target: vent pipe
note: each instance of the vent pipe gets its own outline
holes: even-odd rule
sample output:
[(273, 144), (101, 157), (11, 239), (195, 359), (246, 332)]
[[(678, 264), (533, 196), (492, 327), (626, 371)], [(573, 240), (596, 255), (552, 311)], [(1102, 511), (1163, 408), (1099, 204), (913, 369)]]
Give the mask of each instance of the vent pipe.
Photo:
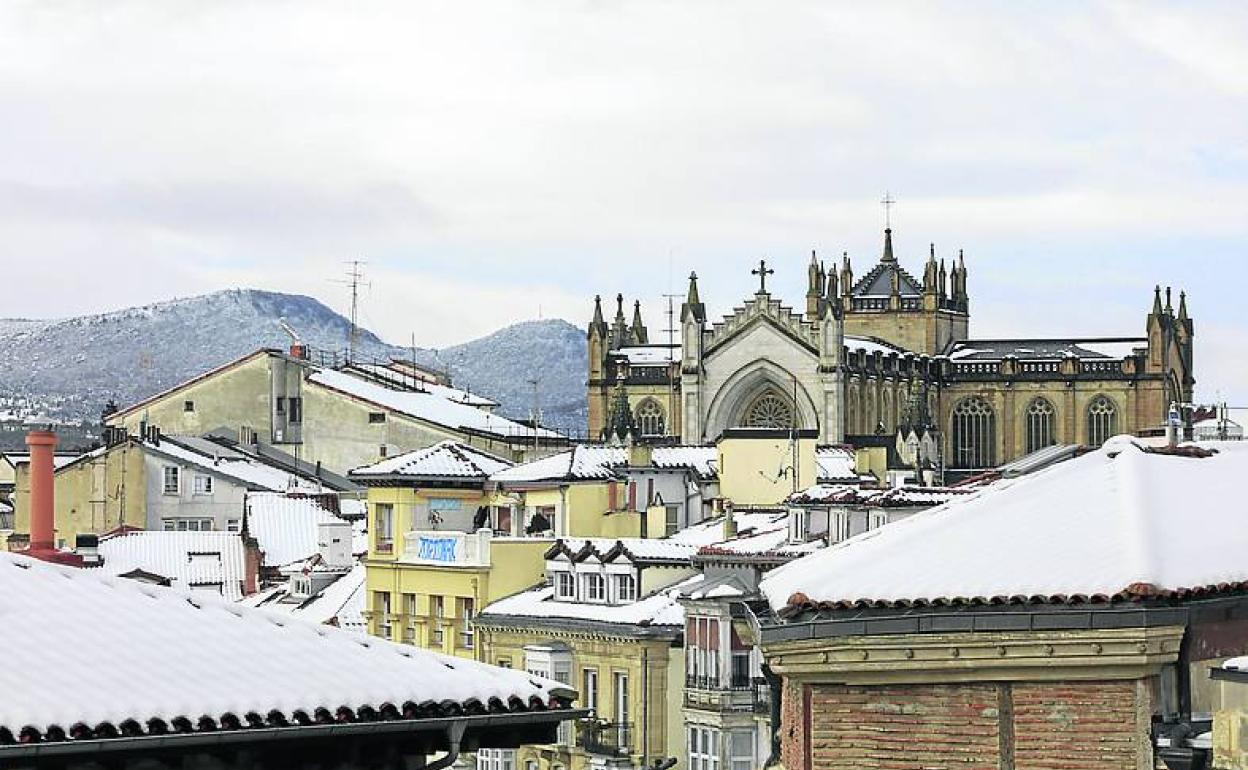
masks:
[(55, 541), (55, 502), (54, 451), (58, 441), (55, 433), (48, 431), (31, 431), (25, 440), (30, 452), (29, 477), (30, 481), (30, 545), (24, 554), (41, 560), (77, 566), (82, 566), (82, 558), (73, 553), (57, 551)]

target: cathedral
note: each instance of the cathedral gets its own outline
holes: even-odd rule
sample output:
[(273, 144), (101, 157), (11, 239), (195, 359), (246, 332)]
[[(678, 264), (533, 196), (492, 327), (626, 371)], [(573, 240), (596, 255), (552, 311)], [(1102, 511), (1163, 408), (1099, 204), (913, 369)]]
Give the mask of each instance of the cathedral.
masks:
[(1156, 288), (1142, 337), (972, 339), (967, 269), (962, 253), (948, 264), (930, 249), (918, 279), (894, 255), (891, 228), (885, 230), (881, 257), (858, 279), (847, 255), (829, 269), (812, 255), (802, 313), (770, 294), (766, 279), (775, 272), (762, 261), (752, 271), (759, 289), (720, 321), (709, 319), (693, 273), (679, 317), (679, 344), (652, 343), (635, 302), (631, 322), (625, 316), (624, 298), (617, 295), (614, 320), (607, 324), (599, 297), (588, 330), (588, 430), (592, 438), (638, 439), (695, 444), (714, 442), (728, 430), (799, 431), (826, 444), (877, 445), (922, 436), (930, 466), (962, 473), (992, 468), (1052, 444), (1098, 445), (1117, 433), (1151, 433), (1164, 427), (1171, 404), (1191, 403), (1193, 326), (1182, 292), (1175, 309), (1170, 289)]

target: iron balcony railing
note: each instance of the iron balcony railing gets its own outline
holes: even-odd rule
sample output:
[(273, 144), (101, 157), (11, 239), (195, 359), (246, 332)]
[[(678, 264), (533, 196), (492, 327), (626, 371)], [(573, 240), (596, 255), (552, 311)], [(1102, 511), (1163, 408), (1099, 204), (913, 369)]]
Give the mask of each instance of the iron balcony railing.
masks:
[(580, 746), (589, 753), (612, 756), (628, 756), (632, 751), (633, 725), (629, 723), (614, 723), (591, 721), (583, 725), (579, 737)]

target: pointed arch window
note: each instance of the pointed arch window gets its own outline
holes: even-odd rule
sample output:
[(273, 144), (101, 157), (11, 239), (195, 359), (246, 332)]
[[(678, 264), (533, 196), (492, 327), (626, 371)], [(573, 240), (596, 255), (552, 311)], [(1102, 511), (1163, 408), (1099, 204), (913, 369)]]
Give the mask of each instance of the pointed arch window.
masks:
[(1030, 453), (1055, 444), (1054, 433), (1055, 410), (1051, 402), (1044, 398), (1039, 397), (1032, 400), (1028, 407), (1026, 414), (1026, 453)]
[(1099, 395), (1090, 402), (1087, 411), (1087, 441), (1091, 446), (1099, 447), (1118, 432), (1116, 407), (1113, 401), (1104, 395)]
[(662, 408), (656, 401), (647, 399), (637, 407), (634, 420), (641, 436), (660, 436), (665, 435), (665, 416)]
[(964, 399), (955, 406), (952, 415), (951, 435), (952, 439), (954, 467), (970, 469), (988, 468), (995, 465), (995, 411), (985, 399), (976, 396)]
[(769, 390), (757, 397), (745, 411), (741, 425), (750, 428), (785, 429), (794, 427), (794, 412), (790, 402), (775, 392)]

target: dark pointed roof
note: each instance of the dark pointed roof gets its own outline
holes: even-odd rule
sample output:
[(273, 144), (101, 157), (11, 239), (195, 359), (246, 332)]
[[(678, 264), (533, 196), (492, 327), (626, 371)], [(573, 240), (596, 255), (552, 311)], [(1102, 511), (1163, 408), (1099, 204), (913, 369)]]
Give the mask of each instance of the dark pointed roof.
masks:
[(853, 286), (852, 292), (853, 296), (891, 296), (895, 285), (899, 295), (903, 297), (917, 297), (922, 295), (922, 284), (901, 267), (894, 256), (891, 233), (891, 228), (886, 228), (885, 239), (882, 257), (879, 263)]

